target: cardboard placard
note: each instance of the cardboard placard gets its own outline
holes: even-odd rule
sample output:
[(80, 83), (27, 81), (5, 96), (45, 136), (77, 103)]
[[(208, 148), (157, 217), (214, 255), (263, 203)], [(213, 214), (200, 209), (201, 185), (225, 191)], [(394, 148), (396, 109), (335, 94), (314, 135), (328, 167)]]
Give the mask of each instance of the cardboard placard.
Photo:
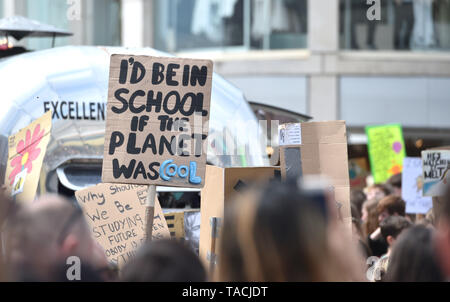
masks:
[(422, 164), (422, 159), (418, 157), (417, 158), (409, 157), (405, 157), (403, 162), (402, 185), (402, 198), (406, 203), (406, 213), (411, 214), (426, 214), (432, 207), (432, 198), (422, 196), (423, 181)]
[(350, 186), (353, 188), (364, 188), (366, 185), (366, 177), (369, 175), (370, 171), (369, 165), (367, 159), (364, 157), (359, 157), (361, 158), (357, 158), (349, 159), (349, 168)]
[(9, 156), (6, 171), (5, 183), (7, 187), (7, 191), (17, 202), (30, 202), (34, 200), (38, 184), (43, 161), (48, 143), (50, 139), (51, 128), (52, 124), (51, 115), (52, 113), (49, 111), (26, 127), (22, 129), (17, 133), (8, 138)]
[[(350, 191), (348, 165), (347, 144), (345, 121), (329, 121), (325, 122), (309, 122), (301, 123), (301, 146), (280, 146), (280, 167), (282, 179), (286, 179), (289, 173), (294, 176), (294, 171), (289, 171), (296, 167), (301, 167), (302, 171), (296, 174), (303, 175), (322, 175), (326, 176), (334, 187), (336, 201), (341, 204), (341, 213), (344, 221), (349, 227), (351, 224), (350, 201)], [(291, 160), (297, 160), (302, 161), (300, 165), (294, 165), (286, 161), (285, 150), (291, 148), (297, 148), (301, 151), (297, 153), (301, 158)]]
[(104, 157), (102, 175), (103, 182), (163, 185), (181, 187), (203, 187), (206, 161), (206, 148), (204, 148), (209, 129), (208, 122), (210, 111), (210, 105), (213, 65), (212, 61), (176, 58), (124, 55), (111, 55), (110, 66)]
[(401, 124), (388, 124), (390, 125), (372, 126), (367, 126), (365, 129), (368, 140), (368, 150), (371, 168), (375, 183), (382, 183), (389, 179), (391, 176), (402, 172), (403, 159), (406, 155), (405, 147)]
[(434, 219), (435, 223), (439, 221), (442, 214), (445, 203), (445, 198), (442, 196), (435, 196), (433, 198), (432, 196), (433, 210)]
[(422, 154), (423, 184), (423, 196), (442, 196), (445, 194), (446, 188), (450, 183), (450, 147), (441, 147), (443, 148), (438, 148), (422, 151), (421, 156)]
[(280, 160), (281, 174), (284, 179), (297, 180), (303, 175), (303, 171), (301, 157), (301, 147), (294, 145), (287, 145), (280, 148)]
[[(75, 193), (76, 198), (84, 213), (87, 221), (92, 229), (93, 236), (104, 249), (108, 260), (118, 264), (120, 267), (134, 257), (135, 251), (145, 239), (145, 229), (146, 225), (145, 216), (147, 191), (148, 187), (140, 185), (103, 183), (89, 188), (77, 191)], [(170, 235), (165, 218), (158, 200), (155, 200), (155, 206), (153, 226), (152, 239), (170, 238)]]

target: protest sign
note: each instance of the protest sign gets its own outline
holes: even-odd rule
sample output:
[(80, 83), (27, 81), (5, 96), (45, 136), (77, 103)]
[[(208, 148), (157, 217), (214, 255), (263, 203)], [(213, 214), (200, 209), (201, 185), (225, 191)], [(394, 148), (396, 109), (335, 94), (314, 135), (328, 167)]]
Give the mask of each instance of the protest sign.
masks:
[[(281, 175), (284, 180), (290, 177), (298, 177), (302, 175), (322, 175), (328, 178), (334, 189), (335, 199), (340, 205), (341, 216), (348, 227), (351, 225), (350, 202), (350, 192), (347, 149), (346, 127), (344, 121), (329, 121), (325, 122), (307, 122), (299, 124), (300, 130), (295, 132), (300, 134), (299, 145), (292, 145), (280, 146), (280, 165)], [(300, 169), (302, 171), (295, 171)]]
[(450, 182), (450, 147), (443, 147), (422, 151), (423, 183), (423, 196), (443, 196), (445, 193), (446, 187)]
[(406, 203), (406, 213), (411, 214), (426, 214), (432, 207), (432, 201), (431, 197), (426, 197), (422, 196), (423, 179), (422, 166), (422, 159), (418, 157), (417, 158), (409, 157), (405, 157), (403, 162), (402, 185), (402, 198)]
[(200, 232), (199, 255), (203, 262), (209, 266), (213, 260), (218, 258), (217, 249), (214, 250), (214, 242), (219, 242), (213, 239), (218, 237), (223, 221), (224, 212), (228, 202), (235, 194), (239, 194), (254, 182), (267, 182), (271, 179), (279, 177), (279, 167), (236, 167), (224, 168), (206, 165), (206, 180), (205, 185), (201, 192), (201, 217)]
[(51, 125), (51, 112), (49, 111), (26, 127), (22, 129), (17, 133), (8, 138), (8, 145), (9, 153), (6, 174), (6, 178), (5, 182), (9, 193), (17, 202), (32, 202), (35, 196), (38, 184), (43, 161), (48, 143), (50, 139)]
[(403, 159), (406, 155), (405, 147), (401, 125), (397, 124), (388, 124), (390, 125), (372, 126), (367, 126), (365, 129), (368, 140), (368, 150), (371, 168), (375, 183), (381, 183), (386, 181), (391, 176), (402, 172)]
[(213, 64), (212, 61), (188, 59), (124, 55), (111, 55), (110, 65), (104, 157), (102, 175), (102, 182), (143, 184), (201, 188), (204, 184), (206, 157), (205, 141), (208, 135)]
[(185, 234), (184, 223), (184, 212), (182, 211), (175, 211), (173, 212), (168, 212), (164, 213), (167, 222), (171, 237), (179, 239), (184, 239)]
[[(146, 230), (145, 207), (148, 186), (126, 184), (128, 185), (120, 184), (104, 183), (81, 190), (75, 192), (76, 199), (81, 207), (90, 226), (94, 237), (100, 245), (104, 248), (107, 258), (111, 261), (118, 264), (120, 267), (134, 257), (135, 251), (145, 239)], [(170, 234), (168, 229), (167, 224), (158, 201), (155, 199), (155, 208), (152, 235), (153, 239), (169, 238)]]
[(279, 146), (292, 145), (300, 145), (301, 143), (301, 128), (300, 123), (286, 123), (288, 124), (283, 124), (279, 126)]

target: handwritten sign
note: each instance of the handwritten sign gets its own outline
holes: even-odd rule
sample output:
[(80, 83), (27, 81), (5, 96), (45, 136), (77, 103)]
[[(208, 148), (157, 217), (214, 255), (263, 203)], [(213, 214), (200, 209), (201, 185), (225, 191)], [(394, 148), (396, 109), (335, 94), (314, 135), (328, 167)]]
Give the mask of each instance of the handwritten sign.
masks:
[(421, 158), (405, 157), (403, 162), (402, 185), (402, 198), (406, 203), (406, 213), (413, 214), (426, 214), (432, 207), (432, 201), (431, 197), (422, 197), (422, 191), (423, 185), (422, 160)]
[(34, 200), (38, 184), (43, 161), (48, 143), (50, 139), (51, 125), (51, 112), (49, 112), (8, 138), (9, 153), (5, 181), (8, 192), (17, 202), (30, 202)]
[[(145, 216), (145, 205), (148, 186), (126, 184), (128, 185), (119, 184), (103, 183), (80, 191), (76, 191), (75, 195), (78, 202), (82, 208), (86, 218), (91, 228), (94, 237), (104, 249), (107, 257), (111, 261), (118, 264), (120, 267), (127, 262), (135, 255), (135, 251), (145, 239), (145, 229), (146, 225)], [(152, 239), (170, 238), (170, 234), (161, 208), (159, 202), (155, 199), (155, 211), (153, 224)]]
[(279, 125), (279, 146), (294, 145), (301, 145), (302, 141), (301, 123), (288, 123), (286, 124)]
[(423, 196), (441, 196), (445, 194), (446, 187), (450, 182), (450, 150), (425, 150), (427, 151), (422, 151), (423, 177), (424, 182), (423, 187)]
[(401, 125), (397, 124), (389, 124), (391, 125), (369, 126), (365, 128), (368, 140), (368, 151), (370, 160), (371, 168), (375, 183), (381, 183), (386, 181), (391, 176), (402, 172), (403, 159), (406, 155), (404, 142)]
[(202, 60), (123, 55), (111, 55), (104, 154), (102, 177), (103, 182), (164, 185), (203, 188), (206, 162), (206, 140), (208, 136), (213, 62), (208, 60)]

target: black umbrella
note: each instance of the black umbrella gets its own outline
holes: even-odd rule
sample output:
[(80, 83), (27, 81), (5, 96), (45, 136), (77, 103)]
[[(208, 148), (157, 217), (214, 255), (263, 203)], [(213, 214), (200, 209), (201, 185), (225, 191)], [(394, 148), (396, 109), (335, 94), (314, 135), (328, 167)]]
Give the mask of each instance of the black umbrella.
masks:
[(68, 36), (73, 35), (73, 33), (57, 28), (51, 25), (44, 24), (37, 21), (26, 18), (22, 16), (15, 16), (11, 17), (0, 19), (0, 34), (4, 34), (6, 37), (11, 36), (15, 38), (16, 40), (20, 40), (25, 37), (53, 37), (52, 46), (54, 46), (55, 38), (57, 36)]

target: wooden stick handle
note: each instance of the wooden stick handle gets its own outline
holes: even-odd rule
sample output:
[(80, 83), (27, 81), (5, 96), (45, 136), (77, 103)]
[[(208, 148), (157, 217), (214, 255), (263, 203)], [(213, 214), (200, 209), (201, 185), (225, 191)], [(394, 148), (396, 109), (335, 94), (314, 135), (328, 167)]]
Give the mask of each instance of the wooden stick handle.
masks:
[(151, 241), (152, 239), (153, 222), (154, 216), (154, 211), (156, 192), (156, 186), (154, 185), (149, 185), (147, 194), (146, 207), (146, 235), (147, 241)]

